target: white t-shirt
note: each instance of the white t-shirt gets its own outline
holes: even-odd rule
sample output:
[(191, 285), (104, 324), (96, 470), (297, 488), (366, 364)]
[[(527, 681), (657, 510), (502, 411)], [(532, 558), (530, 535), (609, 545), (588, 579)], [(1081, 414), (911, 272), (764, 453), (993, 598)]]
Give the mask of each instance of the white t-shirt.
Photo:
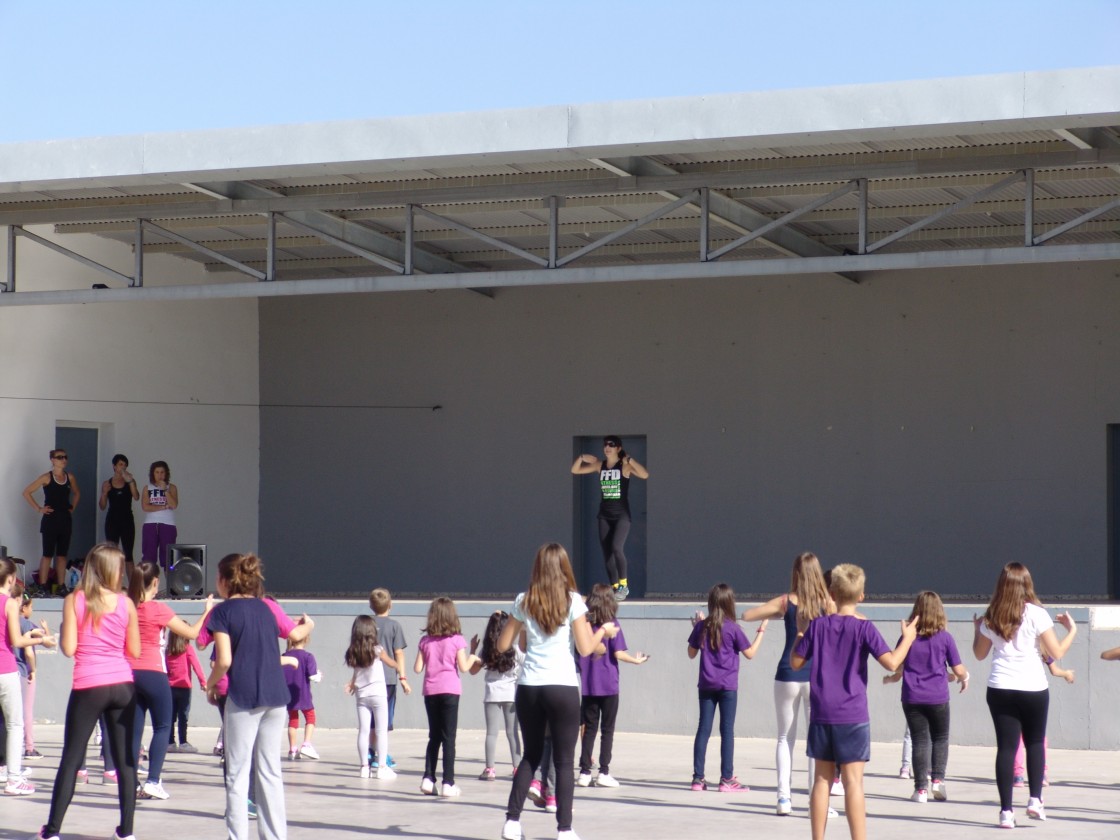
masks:
[(587, 613), (587, 608), (580, 594), (574, 591), (570, 593), (570, 604), (567, 619), (552, 636), (546, 636), (534, 620), (525, 614), (521, 608), (526, 593), (519, 593), (511, 611), (511, 616), (525, 626), (527, 637), (527, 649), (523, 666), (518, 681), (518, 685), (563, 685), (578, 686), (578, 675), (572, 651), (571, 622)]
[[(354, 698), (387, 697), (387, 691), (384, 666), (380, 658), (375, 658), (370, 667), (354, 669)], [(375, 654), (379, 657), (383, 649), (379, 646), (375, 646)]]
[(509, 671), (503, 672), (487, 669), (485, 673), (484, 696), (484, 703), (515, 702), (516, 687), (525, 656), (518, 646), (515, 639), (514, 648), (514, 664)]
[(1022, 621), (1011, 640), (1004, 640), (982, 622), (980, 626), (980, 633), (992, 641), (992, 666), (987, 685), (993, 688), (1026, 691), (1040, 691), (1048, 689), (1048, 681), (1039, 648), (1039, 637), (1054, 626), (1054, 622), (1046, 610), (1032, 603), (1026, 603)]

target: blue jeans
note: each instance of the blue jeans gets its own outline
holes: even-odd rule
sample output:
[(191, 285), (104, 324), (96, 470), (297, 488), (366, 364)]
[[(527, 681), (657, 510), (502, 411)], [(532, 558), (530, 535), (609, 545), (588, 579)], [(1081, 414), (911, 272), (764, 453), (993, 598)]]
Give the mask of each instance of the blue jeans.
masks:
[(721, 756), (721, 779), (731, 779), (734, 775), (734, 729), (737, 706), (737, 690), (711, 690), (699, 689), (699, 720), (694, 743), (694, 778), (703, 779), (706, 753), (716, 711), (718, 706), (720, 720)]

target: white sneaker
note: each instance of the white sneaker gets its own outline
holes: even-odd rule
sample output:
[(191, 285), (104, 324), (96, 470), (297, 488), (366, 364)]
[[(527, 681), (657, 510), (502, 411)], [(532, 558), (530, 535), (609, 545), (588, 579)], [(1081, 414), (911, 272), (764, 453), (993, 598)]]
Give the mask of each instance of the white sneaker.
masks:
[(945, 784), (942, 780), (933, 780), (931, 783), (930, 791), (936, 801), (947, 801), (947, 794)]
[(844, 788), (841, 780), (837, 779), (832, 784), (830, 791), (830, 796), (844, 796)]
[(461, 790), (457, 785), (444, 783), (440, 790), (440, 797), (457, 797), (461, 796)]
[(926, 803), (928, 800), (928, 795), (926, 789), (916, 789), (910, 797), (911, 801), (919, 803)]
[(781, 816), (790, 815), (792, 811), (792, 804), (790, 799), (785, 797), (780, 797), (777, 802), (776, 810), (776, 814)]
[(590, 773), (580, 773), (577, 780), (577, 784), (581, 787), (587, 787), (591, 786), (593, 779)]
[(9, 776), (9, 777), (4, 789), (4, 794), (14, 796), (23, 796), (33, 794), (35, 790), (34, 786), (28, 782), (21, 776)]
[(367, 765), (363, 764), (360, 768), (359, 774), (360, 778), (365, 779), (371, 778), (371, 768)]
[(163, 800), (169, 799), (169, 794), (162, 785), (161, 781), (154, 782), (150, 781), (145, 781), (141, 789), (140, 793), (142, 797)]
[(426, 777), (422, 779), (420, 787), (422, 794), (429, 795), (435, 795), (435, 781)]
[(1038, 798), (1030, 797), (1027, 807), (1027, 814), (1030, 818), (1042, 821), (1046, 821), (1046, 815), (1042, 801)]
[(1004, 829), (1014, 829), (1016, 826), (1014, 812), (1010, 810), (1001, 810), (999, 820), (999, 828)]
[(502, 840), (522, 840), (522, 829), (519, 821), (506, 819), (501, 835)]
[(899, 774), (899, 778), (906, 779), (913, 779), (914, 776), (912, 766), (908, 763), (903, 763), (900, 768)]
[(376, 778), (379, 780), (388, 781), (395, 780), (398, 774), (392, 769), (388, 767), (389, 766), (381, 764), (376, 771)]
[(828, 815), (827, 815), (829, 819), (836, 818), (840, 816), (839, 812), (835, 808), (829, 807), (828, 811)]
[(299, 754), (304, 757), (311, 759), (319, 759), (320, 757), (318, 753), (311, 743), (304, 743), (299, 750)]
[(596, 778), (595, 781), (596, 786), (612, 788), (620, 787), (620, 783), (608, 774), (603, 773), (599, 773)]
[(573, 830), (569, 829), (570, 830), (559, 831), (557, 835), (557, 840), (581, 840)]

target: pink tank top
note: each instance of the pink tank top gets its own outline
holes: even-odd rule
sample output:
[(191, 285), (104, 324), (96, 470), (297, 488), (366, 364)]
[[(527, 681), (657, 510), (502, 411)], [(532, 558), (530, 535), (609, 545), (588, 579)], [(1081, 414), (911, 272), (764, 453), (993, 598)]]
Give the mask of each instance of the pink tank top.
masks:
[(125, 645), (128, 622), (127, 596), (118, 593), (116, 609), (112, 612), (103, 613), (96, 630), (87, 610), (84, 594), (80, 591), (75, 594), (74, 607), (78, 627), (77, 646), (74, 658), (73, 688), (77, 690), (116, 684), (133, 682), (132, 670), (125, 655)]
[(0, 631), (0, 674), (6, 674), (16, 672), (18, 668), (8, 631), (8, 624), (6, 616), (6, 610), (7, 604), (10, 599), (7, 594), (0, 594)]

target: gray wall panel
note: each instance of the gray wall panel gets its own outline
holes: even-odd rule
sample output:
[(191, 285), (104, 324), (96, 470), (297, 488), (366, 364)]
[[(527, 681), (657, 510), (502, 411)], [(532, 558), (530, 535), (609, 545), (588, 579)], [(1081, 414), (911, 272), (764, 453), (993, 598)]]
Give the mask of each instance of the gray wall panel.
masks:
[(377, 408), (261, 407), (261, 550), (270, 562), (270, 589), (282, 592), (362, 591), (379, 582), (402, 592), (508, 592), (521, 588), (534, 547), (550, 537), (571, 543), (572, 480), (567, 471), (574, 436), (615, 430), (649, 436), (649, 591), (697, 592), (724, 578), (742, 592), (780, 592), (796, 551), (817, 550), (826, 564), (857, 561), (869, 571), (869, 594), (907, 594), (926, 586), (951, 594), (987, 594), (1003, 561), (1024, 559), (1047, 595), (1106, 594), (1105, 428), (1120, 419), (1120, 344), (1114, 327), (1120, 304), (1113, 266), (876, 274), (858, 286), (827, 277), (498, 290), (494, 299), (458, 292), (261, 300), (261, 399), (265, 406), (373, 406)]

